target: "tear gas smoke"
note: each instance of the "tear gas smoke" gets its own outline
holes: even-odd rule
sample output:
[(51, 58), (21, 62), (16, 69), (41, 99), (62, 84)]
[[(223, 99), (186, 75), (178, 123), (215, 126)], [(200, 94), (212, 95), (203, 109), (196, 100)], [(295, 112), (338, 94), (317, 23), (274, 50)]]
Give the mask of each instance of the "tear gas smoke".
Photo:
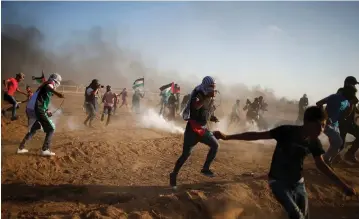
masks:
[(140, 123), (142, 127), (147, 128), (152, 128), (172, 133), (177, 133), (179, 134), (184, 133), (184, 129), (173, 122), (169, 121), (167, 121), (154, 110), (155, 109), (150, 108), (145, 111), (144, 112), (141, 116), (141, 118)]

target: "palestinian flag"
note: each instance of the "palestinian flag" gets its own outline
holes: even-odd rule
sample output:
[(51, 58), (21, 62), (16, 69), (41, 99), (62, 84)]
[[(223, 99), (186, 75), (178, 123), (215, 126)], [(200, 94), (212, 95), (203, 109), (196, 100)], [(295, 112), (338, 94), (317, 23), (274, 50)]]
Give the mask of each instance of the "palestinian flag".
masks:
[(135, 90), (139, 88), (143, 88), (144, 86), (144, 78), (140, 78), (136, 80), (135, 80), (133, 84), (132, 88)]
[(46, 81), (46, 79), (44, 75), (44, 74), (43, 72), (41, 77), (38, 77), (32, 76), (32, 80), (34, 80), (37, 84), (41, 84)]
[(162, 94), (166, 95), (164, 96), (168, 96), (172, 93), (175, 94), (180, 92), (180, 87), (176, 86), (175, 86), (174, 82), (171, 82), (171, 83), (164, 85), (159, 88)]

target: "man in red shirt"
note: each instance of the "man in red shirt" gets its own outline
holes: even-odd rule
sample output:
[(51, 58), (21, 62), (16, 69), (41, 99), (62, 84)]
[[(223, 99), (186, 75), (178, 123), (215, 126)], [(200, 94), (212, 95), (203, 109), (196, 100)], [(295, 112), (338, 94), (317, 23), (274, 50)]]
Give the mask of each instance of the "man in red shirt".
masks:
[(14, 96), (16, 91), (17, 92), (18, 92), (27, 96), (27, 93), (23, 92), (18, 89), (18, 83), (24, 79), (25, 75), (22, 73), (18, 73), (15, 78), (9, 78), (8, 80), (4, 81), (4, 88), (5, 86), (4, 95), (4, 100), (11, 104), (12, 105), (10, 108), (6, 109), (2, 109), (2, 114), (5, 116), (6, 111), (12, 111), (12, 115), (11, 119), (12, 121), (17, 119), (16, 112), (16, 110), (18, 106), (18, 104)]

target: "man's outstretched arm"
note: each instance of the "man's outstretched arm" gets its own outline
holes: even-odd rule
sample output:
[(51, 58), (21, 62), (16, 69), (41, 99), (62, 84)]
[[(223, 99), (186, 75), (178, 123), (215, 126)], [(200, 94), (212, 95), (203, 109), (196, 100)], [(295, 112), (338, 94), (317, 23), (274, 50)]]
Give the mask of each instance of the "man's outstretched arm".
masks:
[(228, 135), (226, 135), (222, 133), (219, 131), (215, 131), (213, 132), (214, 136), (218, 139), (229, 140), (238, 140), (251, 141), (260, 140), (273, 139), (272, 135), (271, 135), (270, 131), (260, 132), (246, 132), (238, 134)]

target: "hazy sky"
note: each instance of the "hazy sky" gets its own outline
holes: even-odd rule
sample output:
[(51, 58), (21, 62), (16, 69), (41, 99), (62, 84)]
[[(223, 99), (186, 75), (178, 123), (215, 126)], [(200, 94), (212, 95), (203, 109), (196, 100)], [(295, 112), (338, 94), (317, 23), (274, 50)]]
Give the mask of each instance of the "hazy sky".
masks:
[(69, 39), (73, 30), (87, 30), (96, 25), (118, 29), (118, 43), (124, 46), (140, 52), (146, 61), (162, 70), (176, 70), (184, 76), (194, 74), (202, 76), (212, 75), (228, 83), (242, 82), (250, 86), (260, 84), (265, 87), (274, 88), (276, 94), (298, 99), (305, 91), (311, 100), (318, 99), (336, 91), (347, 75), (359, 76), (359, 2), (163, 2), (10, 2), (2, 3), (2, 23), (6, 23), (10, 15), (13, 22), (28, 25), (36, 24), (39, 29), (44, 32), (47, 38), (47, 45), (54, 45)]

